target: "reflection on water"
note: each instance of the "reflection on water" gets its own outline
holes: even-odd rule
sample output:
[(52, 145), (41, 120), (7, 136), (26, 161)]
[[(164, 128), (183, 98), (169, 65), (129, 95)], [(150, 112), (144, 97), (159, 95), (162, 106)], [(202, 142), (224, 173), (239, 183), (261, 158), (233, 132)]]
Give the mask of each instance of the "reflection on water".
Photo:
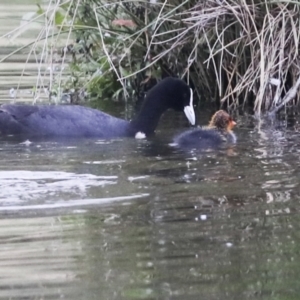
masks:
[(53, 197), (55, 193), (64, 194), (72, 194), (81, 197), (85, 194), (86, 189), (92, 186), (101, 186), (103, 187), (109, 184), (115, 184), (114, 179), (117, 179), (117, 176), (97, 176), (90, 174), (79, 174), (63, 172), (36, 172), (20, 170), (16, 171), (0, 171), (0, 179), (2, 188), (0, 191), (0, 200), (4, 201), (9, 200), (8, 204), (25, 201), (33, 200), (36, 198), (40, 199), (44, 197), (47, 199), (51, 196)]
[[(298, 283), (300, 258), (298, 249), (300, 245), (299, 226), (299, 150), (298, 133), (291, 127), (270, 126), (240, 117), (237, 133), (240, 142), (232, 152), (224, 151), (200, 153), (182, 152), (169, 146), (174, 130), (170, 125), (174, 120), (174, 116), (168, 116), (162, 121), (166, 128), (160, 127), (157, 138), (146, 141), (123, 139), (108, 141), (89, 140), (69, 141), (34, 141), (30, 143), (10, 138), (1, 140), (0, 153), (0, 270), (0, 299), (33, 299), (200, 299), (254, 299), (295, 298), (299, 291)], [(199, 120), (205, 120), (206, 116), (199, 116)]]

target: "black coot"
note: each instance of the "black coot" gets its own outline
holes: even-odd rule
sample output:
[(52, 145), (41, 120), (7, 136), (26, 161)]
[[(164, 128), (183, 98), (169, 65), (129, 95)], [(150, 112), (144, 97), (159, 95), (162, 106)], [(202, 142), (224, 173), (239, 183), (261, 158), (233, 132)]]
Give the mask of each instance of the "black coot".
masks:
[(174, 78), (165, 78), (150, 90), (147, 94), (142, 107), (136, 118), (131, 121), (128, 121), (114, 117), (98, 110), (81, 106), (61, 105), (55, 106), (41, 105), (37, 106), (27, 105), (15, 105), (5, 104), (0, 107), (0, 135), (21, 135), (27, 137), (33, 136), (50, 137), (94, 137), (103, 138), (126, 137), (148, 136), (154, 133), (160, 118), (165, 111), (170, 108), (175, 110), (184, 112), (191, 124), (195, 124), (195, 116), (193, 106), (193, 100), (192, 91), (184, 81)]

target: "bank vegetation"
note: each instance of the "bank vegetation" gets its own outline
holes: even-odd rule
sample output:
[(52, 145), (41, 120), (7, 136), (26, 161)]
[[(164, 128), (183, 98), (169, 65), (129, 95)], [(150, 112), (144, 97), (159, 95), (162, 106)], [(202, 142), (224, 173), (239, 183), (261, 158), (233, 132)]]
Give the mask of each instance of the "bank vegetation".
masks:
[[(285, 105), (295, 105), (299, 96), (299, 71), (300, 61), (299, 50), (300, 28), (299, 23), (300, 1), (282, 0), (180, 0), (164, 1), (158, 0), (136, 1), (70, 0), (68, 1), (52, 1), (50, 6), (39, 6), (39, 15), (45, 16), (46, 24), (44, 32), (39, 38), (53, 45), (62, 35), (67, 42), (61, 49), (60, 62), (69, 64), (71, 76), (58, 83), (63, 87), (78, 92), (83, 90), (91, 95), (103, 99), (125, 99), (134, 95), (140, 97), (158, 80), (167, 76), (183, 77), (194, 89), (196, 97), (200, 103), (215, 103), (219, 106), (234, 108), (244, 105), (251, 106), (256, 113), (267, 111), (275, 111)], [(45, 30), (54, 25), (55, 30)]]

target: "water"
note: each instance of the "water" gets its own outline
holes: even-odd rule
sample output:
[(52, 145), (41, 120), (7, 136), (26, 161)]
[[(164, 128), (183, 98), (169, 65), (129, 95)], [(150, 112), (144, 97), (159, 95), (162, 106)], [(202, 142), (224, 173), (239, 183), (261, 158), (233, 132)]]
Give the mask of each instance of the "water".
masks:
[[(299, 228), (300, 192), (299, 181), (300, 167), (299, 116), (295, 115), (276, 123), (259, 122), (248, 116), (236, 115), (238, 144), (234, 149), (203, 153), (180, 152), (169, 145), (175, 133), (185, 129), (187, 124), (182, 115), (168, 113), (161, 121), (155, 138), (147, 140), (118, 139), (111, 141), (92, 140), (28, 141), (11, 137), (0, 139), (0, 299), (206, 299), (298, 299), (300, 290), (298, 282), (300, 258), (299, 252), (300, 244)], [(30, 66), (32, 75), (19, 80), (27, 55), (19, 56), (0, 64), (1, 102), (12, 100), (9, 90), (20, 82), (21, 90), (18, 98), (32, 101), (28, 87), (35, 85), (37, 66), (34, 60)], [(1, 29), (1, 35), (18, 25), (23, 14), (35, 10), (35, 6), (16, 1), (16, 7), (8, 7), (6, 1), (0, 1), (0, 18), (7, 21)], [(2, 36), (0, 58), (7, 55), (12, 45)], [(207, 124), (211, 112), (203, 111), (196, 116), (200, 124)], [(33, 33), (26, 32), (16, 40), (22, 46)]]
[[(61, 141), (34, 141), (30, 143), (11, 138), (1, 139), (0, 181), (1, 185), (0, 196), (0, 250), (0, 299), (140, 299), (297, 299), (299, 268), (299, 183), (298, 134), (292, 126), (276, 128), (258, 124), (250, 118), (238, 117), (239, 127), (236, 132), (240, 143), (234, 149), (200, 154), (183, 153), (169, 146), (170, 138), (175, 132), (170, 124), (175, 120), (182, 128), (186, 125), (183, 118), (168, 114), (162, 121), (157, 137), (146, 141), (123, 139), (108, 142), (99, 140)], [(199, 114), (198, 119), (207, 119), (207, 114)]]

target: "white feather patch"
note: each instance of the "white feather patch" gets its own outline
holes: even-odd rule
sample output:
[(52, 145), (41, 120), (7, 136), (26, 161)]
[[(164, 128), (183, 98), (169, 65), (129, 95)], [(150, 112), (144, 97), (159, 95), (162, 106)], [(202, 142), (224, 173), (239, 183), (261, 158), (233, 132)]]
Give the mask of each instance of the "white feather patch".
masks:
[(135, 139), (145, 139), (146, 137), (146, 135), (142, 132), (137, 132), (135, 136)]

